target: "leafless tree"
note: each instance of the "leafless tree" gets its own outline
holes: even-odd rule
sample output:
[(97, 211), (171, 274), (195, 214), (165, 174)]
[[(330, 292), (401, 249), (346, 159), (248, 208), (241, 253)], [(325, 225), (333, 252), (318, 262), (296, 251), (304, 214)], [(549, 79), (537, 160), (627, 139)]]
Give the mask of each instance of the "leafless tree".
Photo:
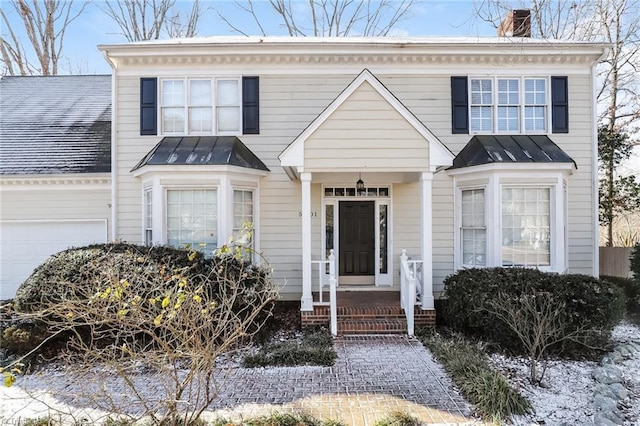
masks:
[[(354, 36), (385, 36), (390, 35), (400, 22), (409, 16), (410, 11), (415, 4), (416, 0), (311, 0), (304, 2), (292, 0), (269, 0), (267, 4), (267, 12), (273, 13), (280, 22), (280, 28), (284, 28), (289, 36), (306, 36), (329, 37)], [(262, 10), (258, 10), (261, 5), (254, 0), (234, 0), (235, 5), (242, 11), (249, 16), (256, 26), (259, 34), (265, 36), (274, 34), (278, 29), (269, 29), (266, 25), (266, 20)], [(231, 30), (244, 35), (250, 35), (248, 29), (232, 22), (229, 18), (218, 12), (219, 16), (225, 21)]]
[[(501, 0), (483, 0), (475, 4), (474, 16), (484, 22), (488, 22), (497, 28), (508, 12), (515, 8), (531, 9), (532, 36), (540, 38), (597, 41), (607, 42), (612, 46), (607, 56), (598, 67), (597, 83), (598, 125), (610, 133), (625, 132), (630, 136), (627, 143), (631, 146), (640, 144), (640, 0), (604, 0), (582, 1), (540, 0), (522, 1), (518, 4)], [(614, 190), (614, 181), (619, 177), (613, 161), (600, 161), (600, 172), (605, 184), (608, 188), (609, 198)], [(606, 223), (608, 244), (613, 244), (613, 220)]]
[(122, 35), (129, 41), (155, 40), (165, 36), (172, 38), (179, 37), (193, 37), (197, 35), (197, 27), (203, 12), (199, 0), (192, 0), (190, 12), (179, 11), (176, 5), (176, 0), (105, 0), (103, 11), (117, 23)]
[[(4, 68), (3, 72), (10, 75), (29, 75), (33, 74), (50, 75), (57, 75), (59, 70), (59, 63), (62, 53), (65, 34), (70, 25), (84, 10), (87, 3), (83, 2), (75, 9), (73, 0), (33, 0), (29, 2), (25, 0), (11, 0), (2, 3), (13, 10), (17, 15), (22, 23), (29, 42), (24, 44), (18, 30), (8, 17), (4, 6), (0, 11), (6, 34), (0, 35), (0, 52), (2, 64)], [(35, 56), (35, 60), (30, 60), (27, 48), (33, 49)]]

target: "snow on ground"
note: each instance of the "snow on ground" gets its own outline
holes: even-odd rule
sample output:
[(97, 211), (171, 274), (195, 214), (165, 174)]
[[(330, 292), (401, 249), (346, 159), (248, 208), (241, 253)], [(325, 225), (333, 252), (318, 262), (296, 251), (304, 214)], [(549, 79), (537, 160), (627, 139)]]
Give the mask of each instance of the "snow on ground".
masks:
[[(503, 372), (511, 384), (519, 390), (532, 404), (535, 413), (514, 418), (513, 423), (520, 426), (541, 424), (550, 425), (584, 425), (593, 424), (593, 390), (596, 384), (591, 375), (593, 369), (599, 365), (595, 362), (575, 361), (550, 361), (543, 378), (542, 386), (530, 385), (528, 360), (521, 358), (513, 358), (496, 354), (491, 357), (492, 366)], [(640, 425), (640, 351), (616, 365), (623, 370), (625, 385), (629, 391), (629, 398), (621, 403), (626, 418), (625, 425)], [(640, 341), (640, 328), (623, 320), (613, 331), (612, 342)]]

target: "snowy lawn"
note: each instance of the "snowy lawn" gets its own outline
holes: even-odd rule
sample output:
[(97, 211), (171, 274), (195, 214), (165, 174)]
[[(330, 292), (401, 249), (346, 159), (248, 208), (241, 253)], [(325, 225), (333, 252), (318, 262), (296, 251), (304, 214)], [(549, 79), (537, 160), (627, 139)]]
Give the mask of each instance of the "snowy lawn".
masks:
[[(499, 355), (492, 355), (490, 361), (492, 366), (505, 374), (511, 384), (530, 400), (535, 412), (526, 416), (520, 416), (514, 419), (514, 425), (534, 425), (538, 424), (553, 425), (584, 425), (593, 424), (593, 417), (595, 410), (593, 403), (593, 393), (595, 382), (591, 375), (593, 370), (599, 365), (595, 362), (571, 361), (550, 361), (541, 386), (530, 385), (528, 361), (522, 358), (512, 358)], [(636, 352), (625, 358), (618, 366), (623, 372), (625, 386), (629, 392), (629, 396), (618, 405), (625, 416), (625, 425), (640, 425), (640, 352)], [(623, 320), (613, 331), (612, 341), (624, 343), (631, 341), (640, 342), (640, 328)]]

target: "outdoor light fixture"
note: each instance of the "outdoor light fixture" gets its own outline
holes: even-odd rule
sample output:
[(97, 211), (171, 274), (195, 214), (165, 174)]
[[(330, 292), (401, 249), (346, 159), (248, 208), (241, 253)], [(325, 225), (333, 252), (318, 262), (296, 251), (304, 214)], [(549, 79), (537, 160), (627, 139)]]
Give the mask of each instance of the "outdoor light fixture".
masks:
[(359, 171), (359, 178), (356, 183), (356, 189), (359, 194), (365, 190), (365, 186), (363, 181), (361, 178), (361, 174)]

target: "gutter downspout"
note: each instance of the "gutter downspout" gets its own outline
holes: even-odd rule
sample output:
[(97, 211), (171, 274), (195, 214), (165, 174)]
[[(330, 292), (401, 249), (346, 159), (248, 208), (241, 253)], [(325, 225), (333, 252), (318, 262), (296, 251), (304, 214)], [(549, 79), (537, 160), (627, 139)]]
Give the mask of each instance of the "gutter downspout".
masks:
[(107, 50), (103, 50), (103, 54), (106, 60), (110, 65), (112, 69), (112, 88), (111, 86), (112, 94), (111, 141), (111, 240), (116, 242), (118, 233), (117, 230), (118, 210), (117, 187), (118, 189), (117, 162), (117, 103), (118, 99), (117, 92), (117, 65), (109, 58)]

